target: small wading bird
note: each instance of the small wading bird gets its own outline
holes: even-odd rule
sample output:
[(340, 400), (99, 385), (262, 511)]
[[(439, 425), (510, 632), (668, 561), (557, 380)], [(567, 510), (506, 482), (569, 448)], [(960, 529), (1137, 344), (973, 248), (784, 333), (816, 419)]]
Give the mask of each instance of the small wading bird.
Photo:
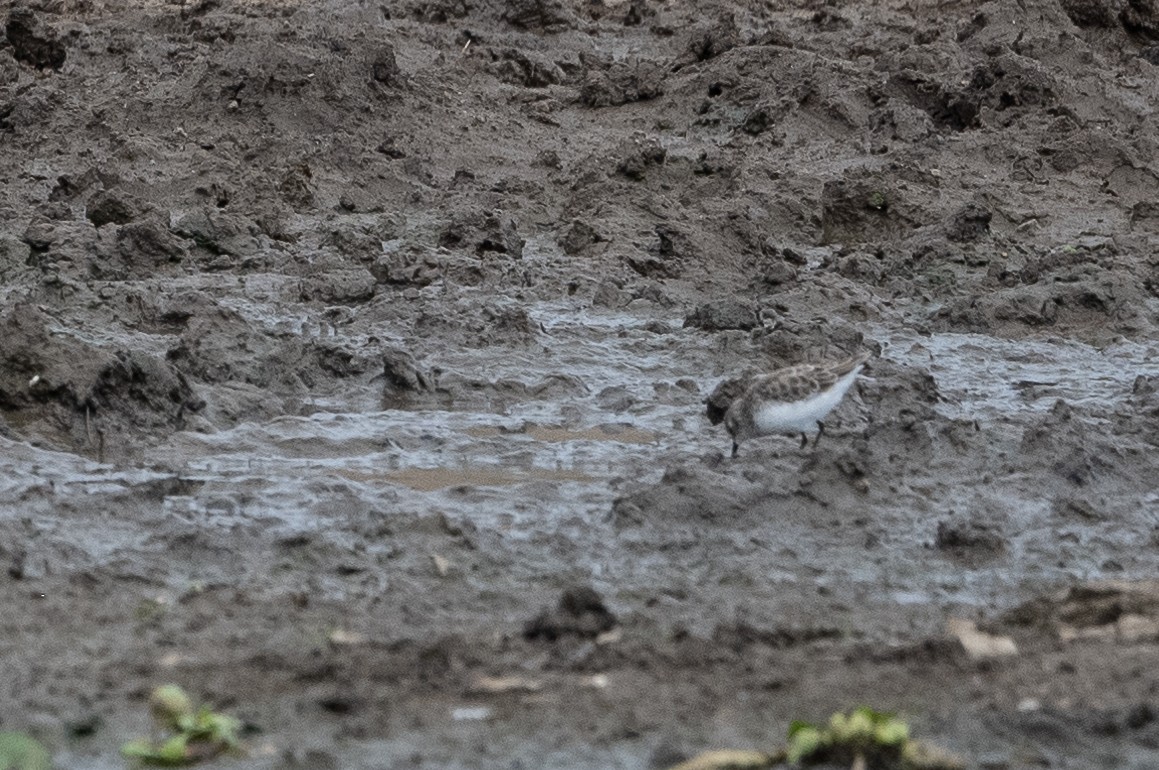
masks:
[(808, 444), (808, 431), (817, 430), (814, 447), (824, 431), (823, 419), (838, 405), (857, 377), (870, 354), (863, 353), (843, 361), (793, 366), (755, 377), (747, 384), (742, 395), (731, 403), (724, 418), (725, 426), (733, 440), (732, 457), (736, 458), (741, 441), (776, 433), (801, 434), (801, 449)]

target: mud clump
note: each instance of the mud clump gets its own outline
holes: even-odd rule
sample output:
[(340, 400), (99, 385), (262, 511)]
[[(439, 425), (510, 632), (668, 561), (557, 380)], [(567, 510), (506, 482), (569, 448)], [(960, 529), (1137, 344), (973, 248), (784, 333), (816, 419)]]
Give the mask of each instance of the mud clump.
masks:
[[(208, 261), (213, 257), (249, 257), (262, 250), (264, 244), (259, 239), (261, 231), (257, 224), (240, 215), (205, 207), (176, 216), (171, 228), (172, 233), (190, 240), (196, 247), (204, 252), (202, 259)], [(224, 266), (219, 263), (214, 267)]]
[(1002, 620), (1010, 625), (1048, 629), (1065, 640), (1106, 638), (1120, 640), (1125, 643), (1153, 642), (1159, 638), (1159, 585), (1154, 581), (1105, 580), (1088, 582), (1030, 600), (1004, 614)]
[(971, 203), (954, 213), (946, 227), (946, 237), (951, 241), (960, 242), (971, 242), (977, 240), (989, 232), (989, 227), (993, 217), (992, 212), (977, 203)]
[(575, 221), (561, 238), (560, 246), (566, 254), (574, 256), (583, 253), (596, 244), (605, 240), (591, 224), (581, 221)]
[(557, 0), (516, 0), (505, 4), (502, 19), (513, 26), (525, 29), (558, 32), (576, 25), (578, 21), (566, 4)]
[(70, 333), (58, 331), (59, 323), (37, 307), (20, 303), (0, 316), (0, 408), (9, 422), (48, 439), (56, 446), (84, 452), (97, 452), (105, 435), (142, 431), (157, 438), (185, 427), (187, 417), (203, 409), (204, 401), (197, 396), (186, 378), (161, 358), (134, 351), (104, 349), (86, 344)]
[(1008, 336), (1023, 335), (1042, 329), (1077, 331), (1094, 341), (1105, 340), (1113, 334), (1133, 334), (1155, 327), (1156, 319), (1145, 311), (1147, 303), (1140, 278), (1122, 269), (1102, 269), (1086, 259), (1080, 269), (1068, 268), (1066, 257), (1029, 263), (1023, 267), (1018, 285), (1007, 288), (996, 287), (988, 293), (953, 299), (931, 317), (934, 328), (1003, 334)]
[(377, 282), (372, 272), (361, 268), (343, 269), (320, 270), (313, 274), (305, 276), (300, 285), (300, 296), (303, 301), (322, 303), (328, 305), (356, 305), (368, 301), (375, 295)]
[(870, 177), (865, 179), (836, 180), (826, 183), (822, 192), (822, 225), (824, 243), (854, 243), (895, 239), (913, 226), (915, 220), (912, 215), (905, 213), (908, 208), (898, 187), (886, 179)]
[(585, 106), (591, 108), (615, 107), (631, 103), (656, 99), (664, 93), (665, 71), (660, 64), (653, 62), (639, 62), (632, 64), (618, 62), (610, 64), (601, 65), (589, 72), (580, 90), (580, 102)]
[(1086, 423), (1066, 401), (1058, 400), (1047, 415), (1036, 425), (1026, 428), (1020, 448), (1028, 462), (1044, 462), (1054, 475), (1076, 487), (1086, 487), (1112, 468), (1114, 454), (1106, 455), (1098, 451), (1094, 438)]
[(401, 84), (404, 80), (402, 72), (397, 62), (394, 49), (389, 44), (385, 44), (373, 55), (372, 68), (372, 80), (387, 86), (395, 86)]
[(15, 58), (19, 61), (42, 70), (47, 69), (60, 70), (67, 58), (67, 49), (53, 30), (43, 22), (41, 15), (30, 8), (18, 5), (11, 8), (5, 26), (5, 33)]
[(732, 329), (746, 331), (756, 328), (761, 323), (757, 309), (747, 303), (733, 300), (721, 300), (700, 305), (684, 319), (684, 328), (690, 327), (712, 332)]
[(616, 172), (632, 180), (642, 180), (650, 168), (662, 166), (667, 156), (667, 151), (654, 136), (628, 143), (622, 148), (616, 167)]
[(139, 206), (129, 197), (107, 190), (101, 190), (95, 194), (86, 203), (86, 217), (97, 229), (107, 224), (126, 225), (138, 216)]
[(395, 349), (386, 352), (383, 357), (384, 374), (389, 386), (400, 391), (417, 392), (430, 389), (430, 384), (428, 376), (418, 369), (413, 357), (408, 352)]
[(942, 398), (936, 380), (929, 372), (916, 367), (902, 365), (884, 358), (869, 361), (870, 379), (857, 382), (857, 393), (873, 410), (876, 423), (888, 424), (897, 423), (908, 430), (918, 423), (931, 422), (936, 416), (935, 406)]
[(607, 608), (599, 594), (593, 588), (583, 586), (570, 588), (564, 591), (555, 609), (547, 609), (528, 622), (523, 631), (524, 638), (533, 641), (555, 642), (565, 638), (592, 639), (615, 628), (617, 620), (614, 614)]
[(935, 545), (939, 550), (960, 558), (971, 561), (996, 557), (1005, 552), (1007, 544), (1005, 539), (992, 523), (972, 518), (958, 517), (938, 522), (935, 540)]
[(403, 403), (413, 396), (430, 392), (433, 388), (430, 375), (419, 368), (410, 352), (398, 349), (389, 349), (383, 355), (383, 374), (385, 379), (383, 396), (384, 404), (394, 404)]
[(525, 240), (520, 237), (517, 223), (501, 211), (485, 212), (474, 212), (458, 218), (446, 227), (439, 238), (440, 245), (446, 248), (467, 248), (473, 251), (475, 255), (481, 257), (487, 254), (493, 254), (512, 259), (522, 259)]
[(153, 275), (158, 268), (171, 270), (187, 256), (186, 249), (164, 224), (154, 219), (127, 223), (119, 228), (116, 235), (116, 251), (110, 254), (108, 260), (96, 267), (97, 274), (112, 280), (122, 280)]
[[(658, 537), (680, 539), (708, 524), (740, 521), (754, 512), (751, 506), (760, 496), (760, 488), (744, 479), (739, 479), (710, 468), (693, 465), (668, 468), (659, 483), (617, 498), (612, 505), (612, 520), (618, 528), (643, 527)], [(722, 431), (720, 439), (722, 451), (727, 448), (728, 438)]]
[(1159, 376), (1149, 375), (1138, 375), (1133, 383), (1129, 404), (1134, 407), (1139, 415), (1153, 420), (1159, 417)]

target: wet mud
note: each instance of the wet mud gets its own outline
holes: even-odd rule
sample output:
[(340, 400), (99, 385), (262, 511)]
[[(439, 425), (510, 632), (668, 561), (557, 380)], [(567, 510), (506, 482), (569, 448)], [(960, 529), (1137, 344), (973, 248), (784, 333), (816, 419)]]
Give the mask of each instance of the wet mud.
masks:
[[(704, 749), (775, 747), (790, 723), (862, 704), (903, 713), (916, 732), (981, 768), (1149, 768), (1159, 765), (1159, 592), (1159, 131), (1159, 8), (1146, 0), (789, 4), (423, 0), (394, 4), (237, 2), (137, 3), (55, 0), (0, 8), (0, 607), (0, 729), (35, 733), (62, 768), (122, 768), (119, 745), (150, 730), (146, 696), (170, 680), (244, 721), (246, 753), (206, 767), (666, 768)], [(868, 369), (807, 449), (791, 436), (749, 440), (734, 460), (721, 417), (746, 376), (783, 366), (866, 353)]]

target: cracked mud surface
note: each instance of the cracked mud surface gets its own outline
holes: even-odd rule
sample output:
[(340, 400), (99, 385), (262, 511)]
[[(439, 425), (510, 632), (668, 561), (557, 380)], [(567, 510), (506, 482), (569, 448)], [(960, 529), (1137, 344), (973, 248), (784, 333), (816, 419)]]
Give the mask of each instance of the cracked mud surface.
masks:
[[(1156, 123), (1159, 7), (1148, 1), (786, 4), (429, 0), (386, 5), (211, 1), (182, 4), (57, 1), (4, 5), (0, 57), (0, 374), (0, 728), (34, 732), (64, 768), (122, 767), (118, 745), (148, 731), (147, 692), (169, 680), (247, 722), (247, 757), (220, 757), (208, 767), (666, 767), (706, 748), (776, 746), (792, 718), (817, 720), (860, 703), (904, 713), (919, 735), (959, 753), (971, 767), (1151, 768), (1159, 764), (1159, 594), (1153, 582), (1159, 561), (1159, 142)], [(708, 419), (732, 377), (865, 350), (874, 358), (814, 449), (777, 436), (750, 442), (730, 461), (728, 436)], [(982, 659), (954, 630), (966, 622), (1016, 643), (1017, 655)]]

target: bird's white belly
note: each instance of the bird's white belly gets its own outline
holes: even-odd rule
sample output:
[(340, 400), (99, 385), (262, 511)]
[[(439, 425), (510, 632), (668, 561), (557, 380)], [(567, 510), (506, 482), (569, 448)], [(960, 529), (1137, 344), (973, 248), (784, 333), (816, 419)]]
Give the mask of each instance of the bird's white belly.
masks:
[(856, 369), (835, 383), (831, 390), (820, 392), (805, 400), (794, 402), (766, 402), (754, 410), (754, 425), (759, 435), (788, 432), (793, 433), (817, 430), (817, 422), (823, 420), (840, 402), (858, 375)]

